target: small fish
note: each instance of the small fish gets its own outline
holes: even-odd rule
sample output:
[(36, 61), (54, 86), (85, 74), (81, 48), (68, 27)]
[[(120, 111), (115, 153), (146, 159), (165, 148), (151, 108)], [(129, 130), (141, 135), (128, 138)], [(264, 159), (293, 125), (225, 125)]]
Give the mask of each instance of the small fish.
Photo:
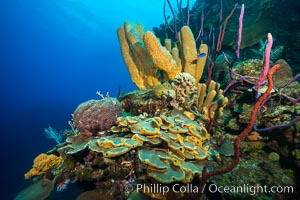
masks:
[(206, 56), (206, 53), (201, 53), (197, 55), (198, 58), (202, 58)]
[(196, 59), (194, 60), (189, 64), (197, 64), (197, 59)]
[[(206, 55), (206, 53), (201, 53), (197, 55), (197, 58), (204, 58)], [(191, 64), (197, 64), (197, 59), (196, 59), (192, 61)]]
[(199, 39), (202, 41), (206, 41), (207, 40), (207, 36), (206, 35), (202, 35), (202, 37), (201, 35)]

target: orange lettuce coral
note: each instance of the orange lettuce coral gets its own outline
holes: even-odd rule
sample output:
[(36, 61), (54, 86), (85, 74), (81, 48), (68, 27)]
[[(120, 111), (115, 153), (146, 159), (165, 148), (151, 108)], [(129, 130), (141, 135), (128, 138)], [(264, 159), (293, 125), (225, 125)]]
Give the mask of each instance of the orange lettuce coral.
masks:
[(34, 159), (34, 163), (31, 169), (25, 174), (24, 173), (25, 179), (29, 179), (34, 176), (39, 175), (45, 174), (48, 170), (58, 165), (62, 162), (62, 158), (52, 154), (48, 155), (43, 153), (41, 154), (40, 154)]

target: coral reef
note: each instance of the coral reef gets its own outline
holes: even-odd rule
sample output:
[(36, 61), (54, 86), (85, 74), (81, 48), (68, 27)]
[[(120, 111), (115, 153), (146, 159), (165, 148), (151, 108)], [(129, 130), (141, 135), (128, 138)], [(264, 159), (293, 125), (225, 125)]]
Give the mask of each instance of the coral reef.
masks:
[[(193, 32), (199, 25), (195, 26), (190, 22), (189, 7), (186, 8), (187, 16), (183, 14), (184, 10), (180, 9), (181, 16), (176, 22), (176, 15), (169, 0), (166, 0), (174, 16), (174, 29), (167, 27), (175, 37), (161, 40), (151, 32), (145, 32), (141, 24), (127, 22), (118, 29), (118, 37), (123, 58), (132, 80), (139, 90), (124, 93), (116, 99), (101, 95), (102, 100), (91, 100), (80, 104), (73, 114), (73, 121), (68, 122), (72, 129), (65, 131), (66, 141), (57, 145), (46, 154), (39, 155), (34, 161), (33, 168), (24, 176), (27, 180), (39, 175), (39, 180), (32, 185), (33, 191), (38, 187), (41, 191), (31, 196), (45, 199), (56, 186), (56, 192), (64, 192), (73, 182), (80, 188), (82, 193), (77, 199), (103, 198), (108, 199), (199, 199), (201, 195), (206, 195), (205, 199), (216, 199), (219, 194), (224, 199), (263, 199), (271, 198), (282, 199), (285, 194), (281, 193), (271, 194), (262, 192), (253, 197), (252, 193), (246, 192), (214, 193), (204, 190), (205, 185), (228, 186), (283, 185), (287, 185), (292, 189), (296, 189), (300, 166), (300, 113), (299, 100), (300, 88), (297, 80), (300, 75), (293, 76), (291, 68), (284, 59), (280, 59), (273, 65), (270, 61), (273, 38), (269, 33), (263, 60), (248, 58), (240, 61), (240, 49), (253, 44), (265, 33), (269, 23), (264, 12), (259, 12), (257, 16), (252, 16), (245, 21), (246, 29), (257, 28), (246, 36), (244, 29), (243, 42), (241, 43), (244, 10), (258, 6), (263, 10), (274, 6), (268, 1), (256, 1), (246, 6), (242, 5), (240, 14), (237, 46), (234, 37), (224, 39), (225, 29), (227, 33), (236, 32), (236, 26), (231, 26), (229, 19), (236, 16), (235, 11), (239, 6), (235, 5), (226, 19), (222, 20), (222, 8), (211, 7), (216, 11), (221, 13), (219, 36), (215, 44), (210, 40), (206, 41), (203, 32), (206, 28), (203, 23), (205, 3), (201, 4), (201, 27), (198, 36), (194, 38)], [(222, 44), (236, 46), (235, 56), (223, 53), (221, 58)], [(138, 189), (141, 184), (145, 188), (158, 186), (165, 189), (156, 191)], [(218, 75), (212, 76), (214, 63), (223, 68), (216, 70)], [(222, 84), (211, 79), (222, 80), (222, 76), (228, 69), (228, 73)], [(249, 19), (255, 18), (257, 23), (249, 25)], [(185, 188), (185, 191), (175, 192), (173, 188)], [(296, 199), (297, 193), (292, 193), (287, 197)], [(18, 197), (26, 195), (22, 191)], [(181, 31), (177, 33), (177, 24)], [(207, 77), (201, 77), (207, 71)], [(165, 26), (170, 26), (166, 19)], [(224, 7), (230, 7), (228, 2)]]
[(124, 94), (119, 98), (125, 111), (135, 115), (146, 113), (153, 116), (158, 114), (167, 109), (176, 109), (184, 112), (187, 111), (197, 113), (202, 119), (207, 121), (216, 120), (223, 115), (223, 110), (229, 100), (222, 94), (223, 91), (218, 83), (211, 81), (208, 87), (204, 84), (195, 85), (195, 78), (188, 73), (182, 72), (175, 77), (173, 81), (167, 82), (149, 89), (147, 90), (139, 90)]
[[(290, 67), (284, 60), (280, 59), (275, 63), (281, 66), (273, 75), (274, 87), (271, 92), (272, 96), (269, 103), (261, 107), (261, 114), (257, 116), (257, 122), (258, 126), (263, 125), (263, 127), (272, 127), (278, 124), (286, 124), (299, 115), (299, 105), (291, 106), (291, 104), (295, 104), (290, 99), (295, 99), (299, 98), (300, 86), (298, 82), (294, 82), (285, 87), (293, 78)], [(252, 108), (252, 90), (251, 85), (247, 83), (240, 84), (242, 85), (237, 85), (227, 97), (231, 103), (229, 108), (233, 109), (224, 111), (227, 116), (233, 116), (227, 123), (223, 121), (224, 125), (233, 130), (237, 130), (236, 127), (237, 124), (246, 124), (249, 120), (250, 115)], [(263, 65), (263, 61), (259, 60), (247, 60), (240, 63), (235, 67), (233, 69), (236, 73), (241, 74), (253, 82), (259, 78), (259, 72)], [(267, 87), (263, 85), (259, 89), (259, 93), (264, 93)], [(242, 130), (240, 127), (238, 130)]]
[[(258, 59), (251, 59), (238, 63), (233, 69), (233, 71), (237, 73), (250, 78), (250, 80), (254, 81), (259, 78), (260, 72), (263, 67), (263, 61)], [(274, 73), (273, 77), (275, 86), (278, 88), (280, 88), (284, 86), (293, 78), (293, 74), (292, 73), (291, 68), (287, 62), (283, 59), (280, 59), (275, 62), (275, 64), (280, 64), (281, 67)], [(228, 81), (229, 77), (227, 77)]]
[[(143, 177), (146, 175), (154, 181), (165, 184), (173, 184), (177, 182), (188, 183), (195, 177), (201, 177), (201, 173), (206, 160), (220, 159), (218, 152), (213, 149), (209, 143), (210, 136), (203, 125), (192, 120), (187, 117), (181, 112), (177, 110), (171, 111), (173, 112), (162, 114), (158, 117), (151, 117), (146, 114), (138, 116), (119, 117), (116, 121), (116, 126), (111, 127), (111, 134), (95, 137), (88, 137), (83, 133), (78, 134), (68, 138), (65, 144), (56, 147), (53, 151), (60, 154), (65, 160), (62, 167), (63, 171), (61, 173), (68, 177), (76, 177), (80, 181), (88, 180), (100, 185), (105, 188), (112, 188), (111, 181), (121, 183), (125, 181), (130, 181), (130, 177), (137, 183), (146, 183)], [(113, 193), (113, 197), (117, 198), (118, 194)], [(131, 193), (126, 194), (122, 193), (121, 196), (127, 196)]]
[[(289, 172), (292, 169), (283, 169), (280, 164), (280, 161), (273, 158), (274, 153), (269, 154), (260, 149), (253, 150), (252, 147), (247, 147), (247, 144), (243, 143), (242, 144), (244, 151), (238, 166), (233, 170), (229, 173), (218, 176), (216, 176), (211, 179), (212, 183), (221, 186), (238, 186), (247, 187), (252, 191), (246, 192), (235, 192), (225, 193), (221, 194), (223, 199), (242, 199), (246, 198), (257, 199), (279, 199), (283, 197), (288, 198), (292, 198), (293, 194), (286, 192), (285, 194), (275, 193), (266, 193), (254, 190), (255, 187), (264, 185), (269, 186), (277, 185), (280, 186), (288, 186), (295, 187), (295, 178), (294, 174)], [(228, 159), (226, 159), (222, 162), (225, 164)]]

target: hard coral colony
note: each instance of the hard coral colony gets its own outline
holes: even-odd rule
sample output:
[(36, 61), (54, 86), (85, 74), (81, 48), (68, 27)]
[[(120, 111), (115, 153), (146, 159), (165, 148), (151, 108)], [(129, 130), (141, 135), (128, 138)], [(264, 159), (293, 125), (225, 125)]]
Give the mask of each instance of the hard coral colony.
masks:
[[(174, 27), (169, 27), (176, 35), (177, 40), (166, 39), (163, 47), (160, 40), (150, 31), (145, 32), (142, 24), (126, 22), (117, 32), (123, 59), (138, 90), (123, 94), (117, 99), (107, 96), (100, 100), (91, 100), (78, 106), (73, 115), (73, 121), (69, 123), (73, 129), (65, 132), (67, 139), (46, 154), (42, 154), (35, 159), (33, 167), (25, 176), (26, 180), (37, 176), (52, 183), (38, 194), (44, 199), (48, 197), (50, 188), (57, 184), (57, 192), (67, 188), (64, 180), (78, 180), (78, 182), (89, 182), (93, 186), (88, 190), (97, 189), (97, 197), (112, 199), (140, 199), (144, 198), (163, 199), (199, 199), (207, 182), (222, 186), (232, 182), (248, 185), (247, 176), (242, 175), (246, 171), (252, 173), (253, 165), (257, 174), (248, 176), (268, 177), (268, 179), (257, 179), (251, 185), (279, 183), (295, 186), (292, 173), (287, 173), (285, 181), (270, 176), (265, 170), (272, 170), (279, 176), (284, 170), (280, 168), (279, 162), (283, 154), (276, 134), (283, 133), (285, 137), (291, 136), (290, 142), (299, 144), (293, 150), (295, 157), (295, 166), (300, 167), (298, 156), (300, 136), (299, 131), (299, 84), (294, 82), (299, 76), (289, 79), (284, 83), (273, 82), (272, 76), (276, 74), (276, 70), (282, 66), (283, 61), (269, 69), (270, 56), (272, 44), (272, 35), (268, 33), (268, 43), (265, 50), (265, 60), (261, 63), (262, 73), (260, 68), (255, 69), (255, 75), (245, 71), (250, 68), (235, 68), (235, 62), (240, 66), (249, 62), (239, 62), (244, 9), (242, 4), (239, 20), (238, 39), (234, 58), (232, 62), (223, 52), (225, 62), (228, 66), (228, 86), (221, 90), (221, 84), (211, 79), (214, 65), (221, 50), (227, 22), (237, 7), (237, 4), (221, 26), (217, 42), (217, 47), (197, 41), (200, 37), (195, 39), (190, 26), (182, 26), (178, 33), (174, 14)], [(167, 193), (160, 191), (138, 190), (138, 184), (149, 188), (156, 184), (169, 189)], [(193, 192), (174, 192), (170, 188), (188, 185), (194, 187)], [(270, 151), (276, 151), (277, 159), (272, 159), (272, 167), (268, 161), (271, 156), (261, 149), (266, 148)], [(275, 109), (287, 107), (291, 111), (287, 114)], [(230, 194), (230, 198), (244, 198), (243, 194)], [(261, 147), (254, 150), (251, 144), (254, 140)], [(266, 131), (273, 131), (268, 136), (268, 140), (264, 141)], [(199, 34), (203, 33), (203, 15)], [(269, 120), (265, 127), (261, 124), (265, 119)], [(203, 76), (205, 72), (205, 66), (208, 66), (207, 76)], [(266, 161), (257, 160), (258, 157), (266, 158)], [(225, 176), (228, 172), (232, 173), (231, 177)], [(275, 199), (280, 194), (272, 194)], [(226, 157), (223, 151), (230, 152)], [(131, 184), (131, 190), (125, 185)], [(261, 193), (259, 197), (263, 198), (265, 194)], [(249, 141), (243, 143), (244, 138)], [(167, 1), (171, 9), (171, 3)], [(260, 89), (266, 87), (265, 91)]]

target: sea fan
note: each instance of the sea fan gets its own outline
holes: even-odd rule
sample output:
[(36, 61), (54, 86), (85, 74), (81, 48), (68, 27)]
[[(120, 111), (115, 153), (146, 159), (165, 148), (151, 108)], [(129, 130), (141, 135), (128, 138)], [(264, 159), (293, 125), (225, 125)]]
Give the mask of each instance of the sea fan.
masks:
[(281, 58), (284, 48), (284, 46), (277, 46), (276, 48), (272, 49), (271, 53), (270, 54), (270, 59), (273, 61), (275, 61)]
[(63, 137), (63, 133), (58, 131), (54, 129), (52, 129), (52, 128), (49, 124), (49, 127), (44, 129), (45, 132), (48, 138), (53, 139), (55, 140), (57, 144), (58, 144), (62, 143)]

